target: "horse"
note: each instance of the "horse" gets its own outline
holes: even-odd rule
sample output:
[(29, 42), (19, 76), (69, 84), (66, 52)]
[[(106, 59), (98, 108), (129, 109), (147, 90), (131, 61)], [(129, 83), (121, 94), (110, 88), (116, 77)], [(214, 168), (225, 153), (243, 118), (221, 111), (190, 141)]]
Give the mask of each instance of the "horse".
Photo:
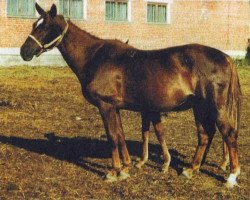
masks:
[[(121, 121), (120, 110), (124, 109), (142, 113), (143, 120), (145, 127), (144, 132), (148, 131), (148, 126), (153, 118), (161, 140), (164, 144), (162, 148), (166, 157), (164, 163), (170, 164), (170, 156), (159, 125), (159, 113), (163, 112), (178, 111), (193, 109), (195, 121), (197, 127), (198, 143), (194, 157), (189, 167), (184, 169), (183, 174), (190, 179), (194, 171), (198, 171), (206, 151), (209, 146), (218, 127), (229, 153), (230, 165), (230, 173), (225, 186), (232, 187), (238, 184), (236, 180), (241, 171), (238, 159), (238, 148), (237, 141), (240, 119), (241, 91), (237, 71), (232, 59), (224, 53), (214, 48), (198, 44), (190, 44), (155, 50), (140, 50), (117, 40), (105, 40), (97, 37), (79, 28), (69, 20), (65, 20), (62, 15), (58, 15), (56, 5), (52, 5), (49, 11), (44, 11), (36, 2), (35, 6), (40, 18), (34, 23), (31, 33), (20, 48), (20, 54), (24, 61), (28, 61), (46, 51), (57, 47), (65, 60), (77, 77), (81, 85), (83, 95), (87, 101), (97, 107), (101, 116), (111, 149), (112, 157), (112, 169), (107, 172), (105, 180), (112, 181), (129, 177), (129, 169), (131, 165), (131, 159), (126, 144)], [(119, 152), (119, 146), (121, 151), (123, 166), (121, 162)]]

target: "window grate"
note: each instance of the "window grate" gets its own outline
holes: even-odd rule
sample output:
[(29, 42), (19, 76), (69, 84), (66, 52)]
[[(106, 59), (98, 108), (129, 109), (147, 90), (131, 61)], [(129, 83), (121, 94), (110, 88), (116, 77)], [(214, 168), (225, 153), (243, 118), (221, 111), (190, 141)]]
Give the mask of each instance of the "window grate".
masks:
[(106, 1), (106, 13), (105, 17), (107, 21), (128, 21), (128, 2), (126, 1)]
[(148, 3), (147, 8), (147, 20), (148, 22), (159, 23), (167, 23), (167, 4), (156, 4)]
[(8, 0), (7, 3), (7, 16), (18, 17), (29, 17), (31, 18), (36, 17), (35, 6), (35, 0)]
[(59, 0), (59, 13), (63, 15), (65, 16), (63, 17), (74, 19), (83, 19), (83, 0)]

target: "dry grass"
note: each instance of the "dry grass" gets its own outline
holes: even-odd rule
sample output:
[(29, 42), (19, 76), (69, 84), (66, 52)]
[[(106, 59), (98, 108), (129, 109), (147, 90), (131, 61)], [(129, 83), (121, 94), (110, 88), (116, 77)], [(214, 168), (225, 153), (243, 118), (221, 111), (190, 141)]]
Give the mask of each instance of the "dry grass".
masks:
[[(249, 175), (250, 171), (249, 163), (250, 131), (249, 123), (250, 109), (250, 68), (239, 68), (243, 94), (243, 103), (241, 128), (239, 139), (240, 162), (242, 167), (242, 172), (238, 180), (240, 187), (229, 190), (224, 187), (223, 183), (227, 174), (218, 169), (217, 165), (221, 162), (222, 152), (221, 148), (222, 144), (220, 135), (216, 134), (206, 163), (202, 167), (201, 172), (189, 180), (179, 175), (181, 168), (187, 164), (192, 159), (197, 141), (193, 117), (191, 111), (179, 113), (171, 113), (164, 121), (167, 141), (173, 158), (169, 174), (163, 174), (159, 171), (161, 163), (160, 149), (154, 135), (151, 135), (150, 160), (142, 170), (132, 169), (130, 179), (114, 183), (106, 183), (101, 178), (110, 167), (110, 154), (103, 130), (102, 123), (96, 108), (88, 104), (82, 97), (79, 83), (71, 71), (66, 68), (38, 68), (21, 67), (14, 68), (0, 69), (0, 194), (0, 199), (112, 199), (248, 199), (250, 195)], [(122, 117), (129, 150), (134, 161), (140, 154), (141, 143), (140, 134), (140, 118), (137, 113), (122, 111)]]

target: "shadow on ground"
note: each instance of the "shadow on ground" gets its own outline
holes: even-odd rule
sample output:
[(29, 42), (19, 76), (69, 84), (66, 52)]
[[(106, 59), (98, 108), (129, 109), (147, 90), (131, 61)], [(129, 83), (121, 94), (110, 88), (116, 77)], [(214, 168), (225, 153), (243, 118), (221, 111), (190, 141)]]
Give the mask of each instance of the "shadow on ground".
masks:
[[(73, 138), (61, 137), (57, 136), (53, 133), (44, 133), (45, 139), (31, 139), (11, 136), (11, 137), (0, 135), (0, 142), (5, 144), (9, 144), (14, 146), (20, 148), (24, 149), (28, 151), (46, 155), (60, 160), (69, 162), (81, 167), (84, 169), (96, 174), (99, 176), (104, 176), (107, 169), (107, 166), (104, 164), (92, 162), (87, 158), (103, 159), (107, 158), (111, 158), (111, 154), (110, 147), (106, 139), (95, 139), (87, 137), (77, 137)], [(182, 160), (187, 156), (180, 154), (176, 149), (170, 149), (171, 158), (171, 162), (170, 167), (176, 170), (178, 174), (181, 174), (183, 168), (189, 165)], [(157, 164), (162, 164), (162, 159), (160, 159), (161, 151), (160, 145), (156, 144), (149, 144), (149, 159)], [(126, 142), (131, 156), (140, 157), (142, 146), (141, 142), (128, 140)], [(201, 172), (213, 177), (221, 181), (225, 180), (224, 178), (206, 170), (201, 170)]]

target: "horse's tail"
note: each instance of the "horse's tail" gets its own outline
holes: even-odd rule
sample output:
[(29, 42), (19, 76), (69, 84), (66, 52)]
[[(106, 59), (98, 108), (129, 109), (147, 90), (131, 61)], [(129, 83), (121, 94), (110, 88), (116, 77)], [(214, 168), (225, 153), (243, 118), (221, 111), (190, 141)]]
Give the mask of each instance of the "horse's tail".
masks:
[(241, 98), (241, 91), (238, 74), (236, 68), (236, 67), (231, 59), (230, 60), (231, 71), (231, 75), (228, 92), (227, 106), (229, 119), (234, 128), (238, 133), (239, 128), (240, 118)]

